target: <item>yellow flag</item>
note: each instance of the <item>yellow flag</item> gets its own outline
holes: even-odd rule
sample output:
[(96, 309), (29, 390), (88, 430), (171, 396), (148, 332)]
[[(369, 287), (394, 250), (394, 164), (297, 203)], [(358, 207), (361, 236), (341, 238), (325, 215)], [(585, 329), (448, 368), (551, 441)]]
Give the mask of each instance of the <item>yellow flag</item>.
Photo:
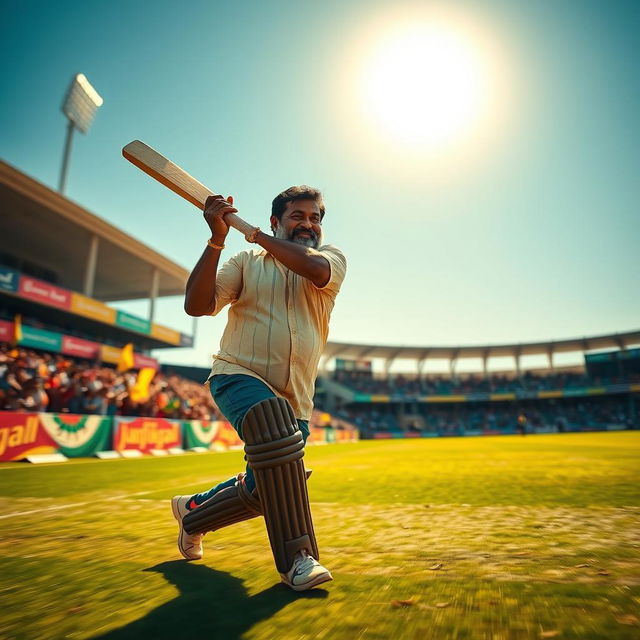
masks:
[(117, 367), (118, 372), (123, 372), (133, 368), (134, 364), (133, 343), (129, 343), (121, 350), (118, 362)]
[(142, 402), (147, 400), (149, 396), (149, 386), (155, 375), (156, 370), (152, 368), (143, 368), (139, 371), (136, 382), (130, 392), (130, 398), (135, 402)]
[(23, 339), (22, 326), (22, 318), (21, 314), (16, 314), (14, 318), (14, 340), (13, 340), (15, 344), (19, 343)]

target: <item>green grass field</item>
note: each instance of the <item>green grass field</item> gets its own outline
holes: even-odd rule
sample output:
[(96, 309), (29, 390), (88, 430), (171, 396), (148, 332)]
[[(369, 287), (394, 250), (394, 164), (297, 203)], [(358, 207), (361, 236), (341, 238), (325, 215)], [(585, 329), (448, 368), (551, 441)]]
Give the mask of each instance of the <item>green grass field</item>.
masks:
[(0, 465), (0, 637), (16, 639), (61, 638), (281, 639), (324, 638), (354, 639), (459, 638), (498, 640), (529, 638), (640, 638), (640, 432), (382, 441), (308, 448), (306, 461), (314, 471), (309, 487), (323, 563), (333, 571), (334, 582), (300, 595), (278, 583), (262, 520), (253, 520), (205, 537), (205, 559), (191, 564), (180, 559), (175, 543), (177, 529), (167, 498), (202, 489), (242, 469), (242, 452), (109, 461), (83, 460), (39, 467), (17, 464)]

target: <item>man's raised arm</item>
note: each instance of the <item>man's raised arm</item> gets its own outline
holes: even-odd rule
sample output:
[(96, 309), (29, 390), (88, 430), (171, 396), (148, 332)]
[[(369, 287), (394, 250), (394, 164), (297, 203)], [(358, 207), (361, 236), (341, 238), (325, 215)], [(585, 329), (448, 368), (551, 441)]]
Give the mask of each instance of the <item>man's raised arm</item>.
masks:
[(186, 313), (191, 316), (211, 315), (216, 306), (216, 278), (220, 256), (229, 228), (223, 217), (227, 213), (236, 213), (237, 209), (233, 207), (233, 199), (230, 195), (226, 201), (220, 196), (208, 196), (203, 215), (212, 232), (212, 237), (208, 242), (203, 253), (189, 276), (186, 287), (184, 307)]

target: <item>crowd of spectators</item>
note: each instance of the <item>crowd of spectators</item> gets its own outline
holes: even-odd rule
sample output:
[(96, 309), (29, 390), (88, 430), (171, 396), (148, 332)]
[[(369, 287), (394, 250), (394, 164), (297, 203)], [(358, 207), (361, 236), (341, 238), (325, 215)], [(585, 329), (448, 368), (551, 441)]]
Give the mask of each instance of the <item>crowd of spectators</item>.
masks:
[(431, 433), (441, 435), (461, 435), (466, 432), (501, 433), (515, 433), (523, 421), (529, 431), (541, 430), (566, 431), (589, 429), (605, 429), (612, 426), (638, 429), (637, 418), (632, 417), (627, 396), (612, 396), (611, 397), (555, 399), (524, 403), (460, 403), (448, 405), (421, 404), (414, 407), (414, 412), (401, 419), (397, 408), (392, 404), (354, 404), (342, 410), (339, 414), (362, 430), (365, 436), (367, 432), (394, 431), (411, 431)]
[[(53, 354), (0, 344), (0, 410), (84, 414), (160, 417), (182, 419), (218, 419), (220, 414), (205, 386), (177, 375), (158, 372), (150, 383), (148, 397), (135, 402), (131, 393), (139, 374), (133, 370), (121, 373), (114, 368), (57, 354)], [(367, 432), (408, 430), (450, 435), (472, 432), (515, 432), (523, 416), (529, 429), (554, 429), (560, 431), (588, 428), (605, 428), (612, 425), (636, 427), (627, 395), (612, 395), (513, 402), (484, 402), (440, 404), (411, 402), (411, 416), (400, 418), (397, 403), (352, 404), (336, 415)], [(401, 376), (380, 380), (352, 372), (336, 372), (333, 379), (364, 393), (392, 395), (440, 394), (444, 395), (486, 391), (497, 393), (517, 390), (563, 389), (596, 385), (596, 381), (580, 374), (562, 373), (546, 376), (524, 375), (521, 379), (495, 375), (486, 380), (471, 376), (462, 382), (443, 377), (419, 380)]]
[(333, 380), (357, 392), (375, 395), (401, 395), (406, 396), (429, 395), (452, 395), (474, 393), (511, 393), (519, 391), (537, 391), (567, 389), (640, 381), (637, 376), (625, 379), (616, 377), (608, 378), (592, 378), (583, 373), (562, 372), (541, 375), (528, 371), (519, 376), (509, 376), (502, 374), (492, 374), (486, 377), (476, 374), (467, 374), (456, 377), (438, 376), (421, 377), (398, 374), (381, 378), (375, 377), (370, 373), (337, 370), (332, 375)]
[(167, 375), (157, 372), (150, 384), (148, 396), (144, 400), (134, 401), (131, 392), (137, 380), (138, 373), (133, 370), (121, 373), (107, 366), (75, 359), (62, 355), (17, 348), (7, 344), (0, 344), (0, 410), (105, 415), (139, 416), (205, 420), (218, 418), (220, 414), (205, 386), (175, 375)]

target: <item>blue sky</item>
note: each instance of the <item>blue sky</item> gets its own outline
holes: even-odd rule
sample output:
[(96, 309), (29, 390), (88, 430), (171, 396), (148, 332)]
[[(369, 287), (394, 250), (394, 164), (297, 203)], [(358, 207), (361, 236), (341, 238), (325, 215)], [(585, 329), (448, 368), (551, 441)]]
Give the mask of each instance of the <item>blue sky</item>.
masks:
[[(333, 315), (330, 339), (385, 344), (480, 344), (555, 339), (637, 329), (640, 324), (640, 219), (638, 215), (640, 150), (639, 2), (553, 1), (529, 2), (498, 1), (446, 3), (489, 41), (506, 80), (495, 103), (500, 112), (499, 123), (472, 148), (463, 144), (436, 152), (404, 148), (375, 129), (358, 99), (358, 70), (367, 65), (365, 41), (375, 40), (399, 15), (409, 21), (422, 14), (426, 3), (358, 1), (322, 2), (38, 2), (5, 0), (0, 35), (0, 158), (55, 188), (66, 130), (60, 104), (73, 73), (83, 72), (105, 100), (87, 137), (76, 134), (66, 195), (189, 269), (194, 265), (209, 235), (198, 211), (129, 165), (119, 154), (122, 146), (136, 137), (152, 145), (213, 189), (234, 195), (241, 216), (266, 228), (272, 196), (294, 183), (308, 183), (323, 189), (326, 198), (325, 239), (343, 249), (349, 261), (348, 274)], [(200, 319), (196, 349), (161, 353), (161, 360), (206, 365), (217, 348), (225, 317)], [(192, 327), (179, 298), (160, 300), (158, 320), (185, 332)], [(244, 238), (234, 233), (227, 243), (227, 256), (246, 247)], [(146, 302), (118, 305), (142, 315)]]

